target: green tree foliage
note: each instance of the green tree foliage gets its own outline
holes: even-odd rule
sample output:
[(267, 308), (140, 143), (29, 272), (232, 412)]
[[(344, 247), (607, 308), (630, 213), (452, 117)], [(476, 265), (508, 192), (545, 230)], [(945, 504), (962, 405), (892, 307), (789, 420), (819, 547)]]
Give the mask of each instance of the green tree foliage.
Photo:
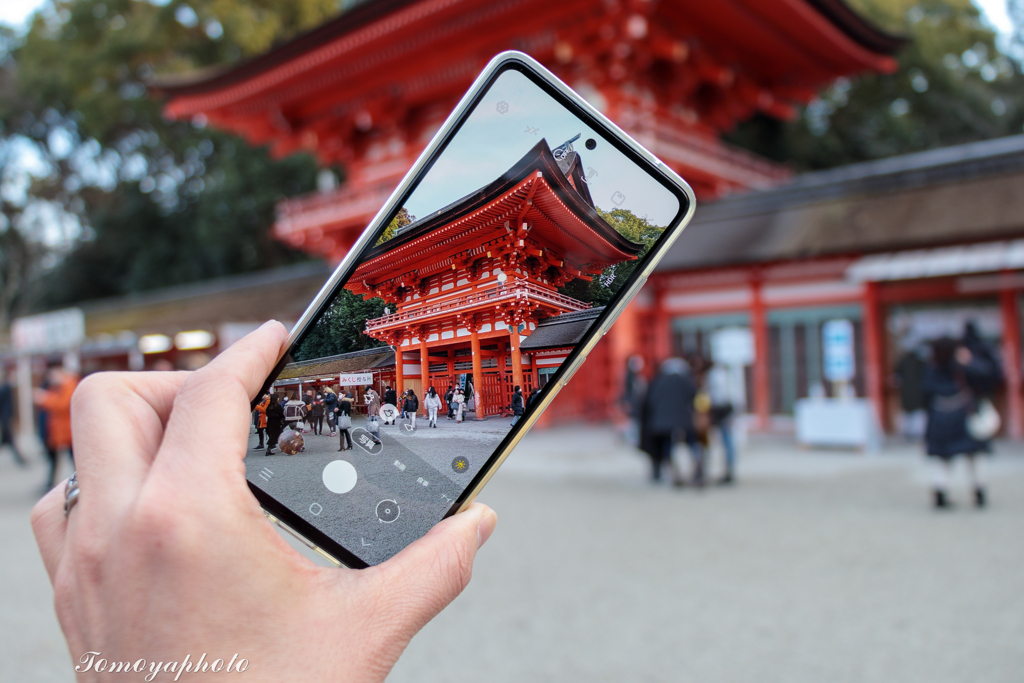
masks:
[(385, 302), (379, 298), (365, 299), (343, 288), (313, 327), (307, 333), (294, 356), (295, 360), (310, 360), (364, 349), (385, 346), (382, 342), (364, 334), (365, 321), (384, 315)]
[(616, 209), (609, 211), (597, 209), (598, 213), (621, 234), (632, 242), (644, 245), (636, 260), (623, 262), (609, 267), (590, 281), (579, 279), (573, 280), (560, 290), (563, 294), (597, 306), (607, 305), (618, 292), (653, 246), (665, 229), (649, 222), (646, 217), (639, 217), (626, 209)]
[(274, 219), (275, 206), (284, 191), (293, 193), (311, 185), (315, 170), (306, 158), (292, 157), (276, 163), (268, 162), (263, 151), (225, 141), (210, 158), (215, 172), (202, 179), (203, 189), (169, 213), (139, 188), (139, 182), (124, 183), (111, 193), (93, 193), (89, 214), (89, 238), (79, 240), (74, 251), (42, 283), (41, 299), (50, 306), (63, 306), (79, 301), (250, 271), (290, 262), (300, 257), (272, 239), (267, 229)]
[(306, 154), (275, 162), (262, 150), (249, 150), (243, 141), (206, 129), (204, 121), (168, 122), (161, 117), (162, 103), (148, 95), (146, 82), (156, 74), (176, 73), (228, 63), (265, 51), (272, 44), (317, 25), (338, 11), (338, 0), (52, 0), (34, 18), (26, 35), (9, 38), (0, 53), (0, 131), (3, 140), (30, 144), (41, 166), (23, 204), (44, 200), (74, 219), (80, 229), (70, 251), (39, 289), (42, 305), (57, 305), (88, 297), (109, 295), (269, 267), (305, 258), (268, 238), (275, 202), (283, 197), (309, 191), (315, 187), (316, 165)]
[(396, 232), (401, 228), (412, 223), (416, 220), (416, 216), (411, 216), (406, 208), (402, 207), (383, 232), (375, 244), (376, 247), (393, 238)]
[(739, 126), (726, 138), (772, 159), (792, 164), (798, 170), (814, 169), (1020, 133), (1024, 124), (1024, 78), (1017, 63), (997, 50), (994, 33), (982, 23), (978, 10), (970, 0), (858, 0), (850, 2), (867, 18), (886, 29), (905, 35), (910, 40), (898, 56), (899, 69), (892, 74), (865, 74), (852, 81), (843, 78), (824, 91), (820, 97), (805, 107), (797, 120), (787, 123), (761, 116)]

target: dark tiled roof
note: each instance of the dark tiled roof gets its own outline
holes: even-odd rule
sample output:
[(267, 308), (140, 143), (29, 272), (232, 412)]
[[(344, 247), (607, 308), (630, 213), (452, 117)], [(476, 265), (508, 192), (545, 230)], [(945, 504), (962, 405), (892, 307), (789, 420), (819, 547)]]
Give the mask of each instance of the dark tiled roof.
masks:
[(296, 321), (332, 274), (332, 268), (320, 260), (301, 264), (234, 276), (220, 278), (117, 297), (88, 301), (77, 304), (86, 315), (86, 335), (111, 334), (130, 329), (139, 335), (153, 333), (173, 334), (181, 330), (206, 329), (216, 332), (218, 324), (229, 322), (261, 322), (272, 318), (283, 321)]
[(287, 379), (320, 377), (346, 373), (365, 371), (394, 365), (395, 353), (390, 347), (377, 347), (313, 360), (290, 363), (282, 371), (277, 379)]
[(658, 271), (669, 271), (840, 254), (866, 253), (933, 246), (1024, 235), (1024, 135), (1020, 135), (922, 152), (803, 174), (779, 188), (729, 197), (714, 203), (699, 204), (694, 219), (658, 267)]
[(521, 350), (525, 352), (573, 346), (579, 342), (590, 327), (603, 312), (605, 307), (596, 307), (584, 311), (569, 313), (544, 319), (539, 322), (536, 329), (521, 345)]

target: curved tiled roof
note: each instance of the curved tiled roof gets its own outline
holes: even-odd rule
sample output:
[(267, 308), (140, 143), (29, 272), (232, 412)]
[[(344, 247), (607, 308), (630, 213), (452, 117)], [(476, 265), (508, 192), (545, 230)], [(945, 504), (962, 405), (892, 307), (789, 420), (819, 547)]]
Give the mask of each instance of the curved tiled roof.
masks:
[(286, 365), (277, 379), (316, 378), (339, 374), (366, 371), (394, 365), (395, 351), (386, 346), (382, 346), (353, 352), (306, 361), (293, 362)]
[(698, 206), (695, 217), (659, 265), (662, 272), (832, 255), (859, 254), (1024, 236), (1024, 134), (854, 164), (796, 176), (790, 183), (775, 189), (735, 196)]

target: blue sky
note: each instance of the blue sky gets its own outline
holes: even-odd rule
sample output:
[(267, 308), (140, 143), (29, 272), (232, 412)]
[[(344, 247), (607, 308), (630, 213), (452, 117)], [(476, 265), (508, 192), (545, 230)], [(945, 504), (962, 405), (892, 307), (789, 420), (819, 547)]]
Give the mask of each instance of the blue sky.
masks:
[[(618, 208), (626, 209), (664, 228), (679, 210), (679, 203), (672, 194), (519, 72), (507, 71), (497, 79), (427, 176), (405, 204), (411, 215), (421, 218), (490, 183), (499, 177), (543, 138), (552, 149), (580, 133), (581, 138), (572, 144), (588, 174), (590, 191), (596, 205), (608, 211)], [(586, 150), (585, 141), (589, 138), (598, 142), (595, 150)]]

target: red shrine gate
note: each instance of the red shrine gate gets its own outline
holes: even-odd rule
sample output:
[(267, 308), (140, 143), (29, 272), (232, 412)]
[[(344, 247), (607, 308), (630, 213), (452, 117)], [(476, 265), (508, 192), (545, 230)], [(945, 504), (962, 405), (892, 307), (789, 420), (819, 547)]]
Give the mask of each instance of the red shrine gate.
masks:
[(170, 97), (164, 114), (182, 120), (201, 115), (214, 126), (241, 134), (253, 145), (269, 145), (276, 157), (302, 150), (314, 152), (322, 163), (344, 165), (347, 182), (337, 190), (282, 202), (274, 234), (295, 247), (339, 261), (485, 64), (500, 50), (519, 49), (538, 59), (691, 183), (699, 199), (772, 186), (790, 176), (787, 170), (718, 140), (719, 133), (758, 113), (787, 119), (832, 79), (869, 70), (889, 72), (896, 67), (891, 56), (903, 42), (867, 24), (839, 0), (605, 0), (565, 0), (555, 3), (538, 0), (374, 0), (350, 9), (323, 26), (251, 60), (224, 71), (169, 78), (153, 87)]
[[(394, 237), (370, 251), (354, 272), (345, 288), (366, 298), (379, 297), (397, 308), (394, 312), (366, 322), (366, 334), (396, 348), (396, 385), (400, 393), (410, 377), (420, 379), (420, 396), (433, 375), (436, 389), (443, 394), (457, 370), (456, 358), (468, 350), (478, 418), (499, 413), (508, 407), (516, 384), (528, 392), (538, 381), (539, 366), (520, 346), (544, 321), (549, 326), (563, 315), (587, 311), (591, 305), (560, 293), (557, 289), (575, 279), (588, 279), (614, 264), (636, 259), (643, 246), (624, 238), (598, 214), (583, 181), (579, 154), (571, 150), (561, 162), (555, 159), (545, 139), (540, 141), (500, 178), (437, 213), (400, 229)], [(546, 368), (556, 369), (568, 351), (550, 358)], [(571, 351), (572, 343), (563, 341), (562, 346)]]
[[(786, 119), (835, 78), (871, 71), (892, 72), (903, 39), (886, 34), (859, 17), (841, 0), (564, 0), (558, 3), (541, 0), (373, 0), (346, 11), (325, 25), (253, 59), (211, 75), (209, 71), (166, 79), (152, 88), (168, 97), (165, 116), (187, 120), (199, 117), (216, 127), (242, 135), (252, 145), (269, 145), (275, 157), (303, 150), (313, 152), (324, 165), (344, 165), (347, 180), (340, 188), (281, 202), (273, 234), (288, 245), (338, 262), (379, 209), (479, 71), (495, 53), (517, 48), (534, 56), (691, 183), (700, 201), (747, 190), (770, 188), (789, 177), (788, 170), (721, 142), (719, 135), (756, 114)], [(628, 356), (639, 351), (651, 362), (670, 353), (669, 291), (650, 284), (588, 357), (586, 377), (598, 392), (584, 391), (582, 383), (570, 384), (549, 411), (553, 415), (608, 415)], [(762, 392), (768, 375), (758, 374)]]

